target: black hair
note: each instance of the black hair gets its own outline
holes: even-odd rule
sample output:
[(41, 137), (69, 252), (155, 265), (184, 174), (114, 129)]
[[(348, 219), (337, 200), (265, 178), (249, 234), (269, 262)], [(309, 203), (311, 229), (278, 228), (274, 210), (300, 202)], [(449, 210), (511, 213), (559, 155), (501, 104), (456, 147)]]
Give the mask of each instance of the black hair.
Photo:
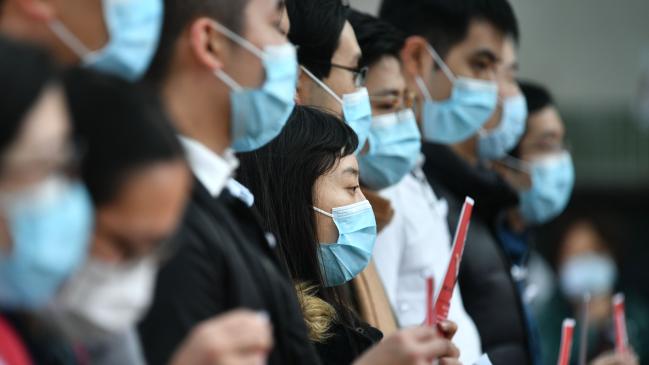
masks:
[(25, 116), (38, 100), (47, 86), (55, 83), (58, 77), (58, 73), (50, 56), (43, 50), (9, 40), (4, 38), (0, 38), (0, 83), (5, 91), (0, 101), (0, 153), (5, 151), (20, 132)]
[(355, 32), (359, 44), (362, 51), (362, 57), (359, 66), (362, 67), (371, 66), (385, 56), (391, 56), (400, 61), (400, 52), (404, 46), (406, 37), (402, 32), (390, 24), (371, 15), (360, 12), (356, 10), (350, 10), (348, 14), (348, 18)]
[(549, 90), (545, 87), (537, 83), (528, 81), (520, 81), (519, 84), (521, 91), (525, 98), (527, 103), (528, 113), (531, 114), (535, 113), (549, 106), (555, 106), (554, 100)]
[(410, 35), (419, 35), (425, 37), (440, 55), (444, 59), (450, 50), (465, 39), (469, 28), (472, 22), (478, 20), (487, 21), (504, 34), (510, 36), (518, 43), (519, 37), (519, 27), (513, 9), (507, 0), (383, 0), (380, 10), (380, 17)]
[(75, 135), (82, 147), (81, 175), (90, 192), (96, 206), (102, 206), (115, 198), (126, 180), (141, 169), (160, 163), (170, 162), (183, 159), (183, 151), (174, 131), (157, 98), (142, 87), (127, 82), (115, 77), (86, 70), (70, 70), (63, 78), (69, 101), (75, 129)]
[(346, 8), (340, 0), (286, 0), (287, 13), (290, 21), (289, 40), (298, 47), (298, 61), (319, 79), (328, 77), (331, 71), (331, 61), (340, 43), (340, 39), (346, 20)]
[(314, 203), (314, 188), (317, 179), (333, 169), (342, 157), (352, 155), (358, 146), (358, 138), (350, 127), (332, 114), (309, 107), (297, 106), (280, 135), (269, 144), (257, 151), (240, 155), (241, 165), (238, 176), (241, 182), (248, 187), (255, 196), (255, 205), (261, 215), (265, 220), (265, 228), (276, 236), (281, 252), (293, 281), (297, 284), (305, 283), (318, 289), (317, 295), (333, 306), (343, 321), (350, 313), (336, 289), (325, 288), (324, 274), (320, 266), (315, 214), (313, 209)]
[(181, 35), (193, 21), (200, 17), (209, 17), (239, 35), (244, 27), (244, 19), (245, 9), (250, 0), (164, 0), (164, 20), (159, 45), (146, 77), (148, 81), (155, 83), (161, 83), (167, 75), (170, 64), (174, 56), (177, 42)]

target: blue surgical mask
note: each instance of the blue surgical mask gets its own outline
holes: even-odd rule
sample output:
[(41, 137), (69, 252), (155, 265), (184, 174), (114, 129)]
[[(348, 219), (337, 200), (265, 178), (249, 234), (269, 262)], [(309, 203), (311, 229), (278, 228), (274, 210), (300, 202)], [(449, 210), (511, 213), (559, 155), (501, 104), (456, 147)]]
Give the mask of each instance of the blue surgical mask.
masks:
[(478, 154), (480, 158), (487, 160), (496, 160), (505, 157), (518, 143), (524, 133), (528, 114), (526, 101), (523, 95), (519, 95), (508, 98), (504, 101), (503, 106), (502, 118), (499, 125), (491, 131), (481, 130), (479, 134), (478, 145)]
[(37, 186), (15, 195), (2, 197), (2, 203), (11, 237), (11, 249), (7, 252), (0, 252), (0, 304), (1, 308), (31, 310), (41, 308), (51, 300), (63, 283), (85, 259), (92, 229), (93, 211), (89, 195), (83, 186), (77, 183), (72, 183), (61, 177), (52, 177)]
[(231, 118), (232, 148), (237, 152), (248, 152), (261, 148), (275, 138), (281, 131), (288, 120), (295, 106), (295, 97), (298, 74), (298, 65), (295, 47), (289, 43), (277, 46), (266, 46), (263, 51), (245, 39), (217, 23), (217, 29), (233, 41), (262, 60), (266, 76), (264, 84), (259, 89), (246, 89), (241, 86), (221, 69), (216, 71), (215, 75), (231, 89)]
[(563, 212), (569, 201), (574, 184), (575, 175), (573, 163), (571, 156), (568, 152), (564, 152), (529, 163), (532, 184), (531, 189), (520, 194), (520, 209), (523, 217), (528, 223), (535, 224), (541, 224), (546, 223), (553, 219)]
[(164, 8), (162, 0), (102, 0), (104, 19), (108, 31), (109, 39), (108, 44), (101, 49), (96, 51), (91, 50), (84, 44), (57, 19), (49, 24), (52, 31), (80, 58), (85, 66), (104, 72), (120, 76), (131, 81), (139, 79), (146, 71), (157, 49), (162, 28)]
[(456, 77), (432, 47), (428, 46), (427, 49), (437, 64), (453, 84), (453, 88), (449, 99), (444, 101), (434, 101), (425, 83), (421, 77), (416, 78), (417, 85), (425, 98), (422, 111), (423, 125), (423, 137), (430, 142), (445, 144), (453, 144), (465, 141), (477, 133), (494, 113), (497, 105), (498, 97), (498, 85), (494, 82), (460, 77)]
[(360, 88), (355, 92), (350, 94), (346, 94), (341, 98), (327, 85), (316, 77), (306, 68), (302, 66), (302, 70), (317, 84), (339, 103), (342, 105), (343, 116), (344, 120), (354, 131), (358, 138), (359, 143), (356, 153), (360, 153), (363, 149), (368, 139), (370, 133), (370, 129), (372, 125), (372, 113), (370, 100), (368, 92), (366, 88)]
[(579, 256), (570, 259), (562, 265), (560, 272), (560, 282), (562, 290), (567, 297), (573, 299), (580, 299), (587, 295), (595, 296), (599, 295), (610, 294), (614, 287), (617, 276), (617, 269), (614, 262), (610, 257), (593, 253)]
[(421, 137), (414, 113), (410, 108), (400, 112), (373, 117), (373, 121), (368, 140), (369, 148), (367, 153), (358, 157), (361, 174), (361, 179), (365, 185), (373, 189), (384, 189), (397, 183), (416, 166), (421, 150)]
[(333, 219), (339, 233), (339, 237), (337, 243), (320, 243), (319, 250), (321, 267), (324, 273), (325, 285), (329, 287), (341, 285), (351, 280), (363, 271), (370, 262), (377, 234), (375, 217), (370, 203), (365, 199), (364, 201), (343, 207), (335, 208), (330, 213), (314, 207), (315, 211)]

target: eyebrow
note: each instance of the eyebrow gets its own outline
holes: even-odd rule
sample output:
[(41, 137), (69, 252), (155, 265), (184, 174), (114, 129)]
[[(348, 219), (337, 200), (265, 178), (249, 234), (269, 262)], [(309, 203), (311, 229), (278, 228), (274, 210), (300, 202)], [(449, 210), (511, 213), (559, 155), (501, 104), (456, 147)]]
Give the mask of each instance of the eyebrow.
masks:
[(500, 60), (499, 59), (493, 51), (487, 48), (482, 48), (484, 49), (479, 49), (472, 54), (471, 57), (474, 58), (486, 58), (491, 62), (497, 62)]
[(382, 97), (393, 96), (397, 97), (400, 96), (400, 91), (396, 89), (383, 89), (376, 92), (370, 94), (370, 97)]
[(360, 175), (359, 170), (353, 167), (349, 167), (342, 171), (342, 173), (343, 175), (348, 174), (355, 176), (359, 176)]

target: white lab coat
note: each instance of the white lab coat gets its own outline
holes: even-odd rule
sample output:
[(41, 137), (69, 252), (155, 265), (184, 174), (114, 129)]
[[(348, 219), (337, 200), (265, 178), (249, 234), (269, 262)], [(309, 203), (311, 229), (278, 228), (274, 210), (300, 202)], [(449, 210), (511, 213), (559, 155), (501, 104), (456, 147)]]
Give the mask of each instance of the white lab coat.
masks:
[[(424, 322), (426, 309), (426, 295), (425, 276), (434, 274), (436, 291), (440, 289), (448, 265), (451, 248), (451, 238), (448, 227), (446, 201), (437, 198), (419, 166), (398, 184), (381, 192), (382, 196), (390, 200), (395, 212), (393, 220), (378, 236), (374, 252), (376, 266), (401, 327), (408, 327), (420, 325)], [(476, 326), (465, 310), (459, 290), (456, 285), (450, 308), (449, 319), (457, 323), (458, 331), (453, 341), (461, 351), (461, 361), (466, 364), (472, 364), (482, 355), (480, 338)]]

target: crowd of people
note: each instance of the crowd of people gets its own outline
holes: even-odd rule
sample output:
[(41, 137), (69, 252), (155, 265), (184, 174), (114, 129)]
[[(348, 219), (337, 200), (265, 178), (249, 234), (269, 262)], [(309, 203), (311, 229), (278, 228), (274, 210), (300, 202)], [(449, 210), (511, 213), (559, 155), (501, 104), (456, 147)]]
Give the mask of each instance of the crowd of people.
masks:
[[(561, 339), (561, 321), (579, 316), (584, 298), (590, 298), (588, 349), (574, 340), (572, 364), (635, 365), (649, 360), (648, 346), (640, 334), (649, 328), (649, 311), (628, 295), (628, 316), (635, 320), (627, 350), (616, 352), (611, 327), (616, 276), (615, 243), (596, 220), (581, 219), (565, 229), (556, 248), (557, 289), (541, 308), (533, 301), (539, 278), (533, 240), (536, 227), (556, 219), (568, 206), (576, 177), (563, 121), (544, 81), (520, 81), (518, 75), (519, 25), (509, 0), (383, 0), (379, 16), (365, 14), (337, 0), (0, 0), (0, 129), (0, 365), (54, 364), (383, 365), (459, 364), (538, 365), (557, 363)], [(466, 196), (476, 201), (455, 286), (443, 286), (451, 258), (454, 234)], [(431, 302), (430, 277), (435, 289), (452, 291), (448, 317), (427, 325)]]

